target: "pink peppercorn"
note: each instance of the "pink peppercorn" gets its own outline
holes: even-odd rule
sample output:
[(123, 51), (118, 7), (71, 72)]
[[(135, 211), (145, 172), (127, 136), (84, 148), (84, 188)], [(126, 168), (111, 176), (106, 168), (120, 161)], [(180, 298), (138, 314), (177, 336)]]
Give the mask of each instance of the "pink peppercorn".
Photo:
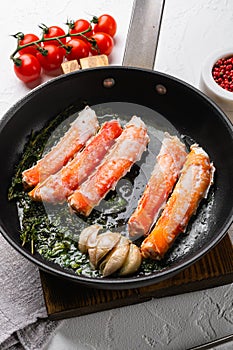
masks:
[(216, 83), (224, 89), (228, 91), (233, 92), (233, 56), (230, 57), (222, 58), (218, 60), (217, 61), (214, 65), (212, 69), (212, 75)]

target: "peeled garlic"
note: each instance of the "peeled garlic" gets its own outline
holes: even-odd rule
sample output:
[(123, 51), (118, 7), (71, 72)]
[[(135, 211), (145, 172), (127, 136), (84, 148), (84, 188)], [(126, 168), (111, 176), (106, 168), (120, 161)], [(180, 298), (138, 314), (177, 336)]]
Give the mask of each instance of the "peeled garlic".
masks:
[[(89, 226), (83, 230), (82, 231), (79, 237), (78, 247), (79, 249), (82, 253), (86, 253), (88, 249), (87, 242), (90, 236), (92, 235), (93, 242), (95, 240), (96, 240), (97, 235), (99, 231), (102, 227), (101, 225), (95, 224), (90, 226)], [(95, 235), (95, 239), (94, 237)]]
[(129, 248), (130, 244), (128, 239), (122, 236), (119, 242), (106, 257), (102, 263), (100, 265), (100, 270), (102, 274), (104, 277), (108, 276), (112, 274), (122, 267), (127, 257), (129, 250)]
[(81, 232), (78, 245), (79, 249), (82, 253), (88, 253), (90, 263), (95, 270), (100, 264), (99, 268), (104, 278), (116, 272), (120, 276), (126, 276), (135, 273), (140, 267), (142, 258), (141, 256), (140, 249), (127, 238), (116, 232), (111, 232), (109, 231), (99, 234), (99, 232), (103, 227), (97, 223), (86, 228)]
[(112, 232), (108, 231), (108, 232), (103, 233), (98, 236), (97, 239), (96, 247), (94, 248), (95, 250), (95, 257), (91, 262), (96, 268), (103, 257), (109, 253), (120, 240), (121, 236), (119, 233)]
[(131, 243), (130, 245), (129, 252), (123, 265), (119, 271), (118, 273), (120, 276), (124, 276), (135, 273), (139, 268), (141, 264), (142, 257), (141, 256), (140, 250), (135, 244)]

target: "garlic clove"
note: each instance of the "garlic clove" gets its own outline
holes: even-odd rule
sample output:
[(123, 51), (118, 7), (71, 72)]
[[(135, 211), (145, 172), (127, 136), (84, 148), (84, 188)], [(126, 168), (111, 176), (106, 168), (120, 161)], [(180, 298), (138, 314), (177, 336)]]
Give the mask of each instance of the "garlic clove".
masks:
[[(103, 233), (98, 236), (96, 245), (95, 250), (95, 258), (92, 262), (95, 267), (97, 267), (99, 263), (104, 257), (106, 255), (117, 245), (120, 240), (121, 235), (119, 233), (113, 232), (108, 231), (108, 232)], [(90, 253), (88, 249), (89, 255)]]
[(96, 247), (97, 243), (98, 235), (99, 230), (94, 230), (89, 236), (87, 242), (87, 246), (89, 257), (90, 264), (91, 264), (94, 269), (96, 266)]
[(123, 265), (119, 271), (118, 273), (120, 276), (124, 276), (132, 274), (136, 272), (139, 268), (141, 264), (142, 259), (140, 250), (135, 244), (131, 243), (129, 248), (129, 252), (125, 260)]
[(100, 270), (102, 273), (103, 277), (109, 276), (110, 275), (117, 271), (124, 263), (127, 257), (129, 250), (130, 244), (128, 239), (122, 236), (119, 242), (118, 243), (106, 257), (102, 263), (100, 265)]
[[(97, 235), (100, 229), (102, 229), (102, 226), (97, 224), (96, 224), (89, 226), (81, 231), (79, 238), (78, 246), (79, 250), (83, 253), (87, 253), (88, 248), (87, 243), (89, 239), (89, 237), (93, 235), (93, 237)], [(95, 239), (96, 241), (96, 238)]]

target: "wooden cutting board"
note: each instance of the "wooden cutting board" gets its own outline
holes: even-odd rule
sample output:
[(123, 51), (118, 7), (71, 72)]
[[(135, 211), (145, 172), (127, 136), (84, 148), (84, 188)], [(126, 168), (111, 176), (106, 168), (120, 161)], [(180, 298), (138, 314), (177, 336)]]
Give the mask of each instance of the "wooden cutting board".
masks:
[(233, 282), (233, 249), (231, 241), (227, 234), (218, 245), (197, 262), (175, 276), (162, 282), (145, 287), (123, 290), (105, 290), (89, 288), (76, 283), (61, 279), (53, 275), (40, 271), (41, 280), (45, 302), (49, 319), (55, 320), (87, 314), (142, 302), (149, 300), (154, 297), (162, 297), (200, 290), (215, 287)]

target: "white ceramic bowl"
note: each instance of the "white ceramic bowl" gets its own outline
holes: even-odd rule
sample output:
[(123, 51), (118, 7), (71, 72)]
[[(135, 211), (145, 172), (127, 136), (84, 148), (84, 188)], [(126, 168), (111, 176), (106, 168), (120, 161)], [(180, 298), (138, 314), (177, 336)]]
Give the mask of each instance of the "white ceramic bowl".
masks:
[(220, 58), (224, 58), (233, 56), (233, 48), (229, 49), (223, 49), (215, 52), (208, 56), (202, 67), (200, 82), (200, 90), (204, 92), (208, 96), (226, 112), (233, 112), (233, 92), (228, 91), (220, 86), (215, 81), (212, 75), (212, 69), (214, 65)]

